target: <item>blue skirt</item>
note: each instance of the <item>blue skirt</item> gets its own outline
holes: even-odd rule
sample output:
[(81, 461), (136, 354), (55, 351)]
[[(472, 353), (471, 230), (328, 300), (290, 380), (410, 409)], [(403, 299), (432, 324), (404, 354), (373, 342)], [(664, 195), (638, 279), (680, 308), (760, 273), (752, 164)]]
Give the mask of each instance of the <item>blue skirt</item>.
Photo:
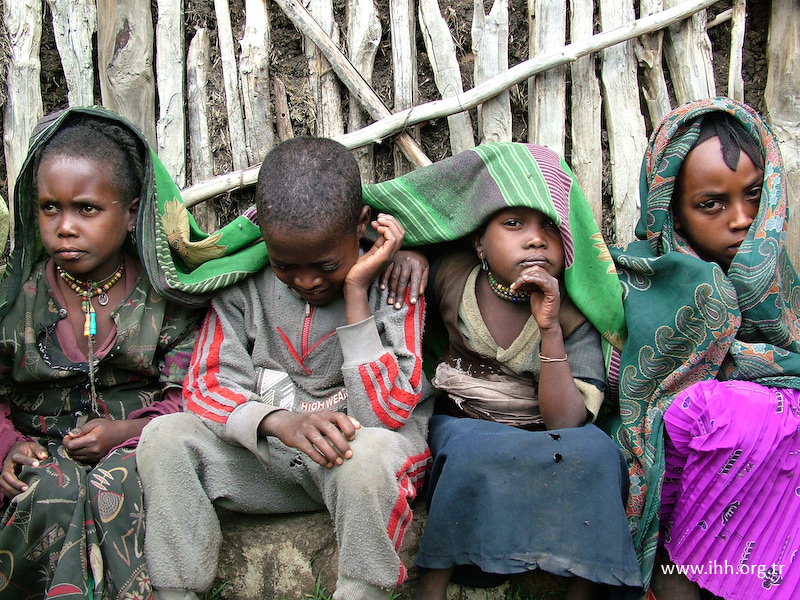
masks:
[[(415, 564), (424, 569), (439, 569), (457, 566), (452, 581), (467, 585), (498, 586), (508, 575), (539, 569), (561, 576), (577, 576), (604, 584), (642, 587), (640, 571), (623, 508), (628, 488), (628, 471), (621, 453), (612, 440), (594, 425), (550, 431), (527, 431), (487, 421), (436, 414), (431, 421), (429, 440), (434, 459), (428, 490), (428, 518)], [(501, 574), (501, 576), (473, 577), (477, 574)]]

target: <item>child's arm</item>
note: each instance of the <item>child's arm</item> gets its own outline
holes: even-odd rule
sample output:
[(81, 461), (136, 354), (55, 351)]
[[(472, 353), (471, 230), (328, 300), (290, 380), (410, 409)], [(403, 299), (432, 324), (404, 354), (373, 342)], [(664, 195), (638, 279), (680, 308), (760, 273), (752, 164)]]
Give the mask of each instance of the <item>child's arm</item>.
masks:
[(359, 258), (355, 265), (351, 268), (346, 277), (343, 290), (346, 304), (346, 320), (348, 325), (360, 322), (372, 316), (368, 300), (369, 290), (372, 284), (391, 262), (399, 250), (405, 235), (404, 229), (394, 217), (380, 213), (372, 225), (380, 235), (371, 248)]
[[(422, 397), (427, 382), (422, 371), (421, 337), (424, 314), (424, 297), (415, 304), (406, 303), (398, 310), (381, 300), (373, 299), (373, 314), (367, 305), (368, 317), (355, 323), (348, 318), (348, 325), (337, 329), (337, 333), (342, 349), (344, 360), (342, 370), (348, 394), (348, 414), (356, 418), (363, 426), (399, 429), (407, 423), (415, 407)], [(402, 240), (402, 228), (390, 229), (394, 224), (393, 219), (388, 217), (386, 224), (387, 234), (379, 229), (384, 237), (399, 244)]]
[(541, 362), (538, 392), (538, 399), (542, 417), (548, 429), (556, 429), (581, 426), (587, 422), (589, 415), (582, 395), (575, 384), (570, 367), (566, 359), (563, 334), (559, 321), (560, 297), (559, 281), (549, 274), (539, 265), (524, 270), (512, 285), (512, 290), (527, 290), (530, 294), (531, 312), (538, 324), (541, 334)]

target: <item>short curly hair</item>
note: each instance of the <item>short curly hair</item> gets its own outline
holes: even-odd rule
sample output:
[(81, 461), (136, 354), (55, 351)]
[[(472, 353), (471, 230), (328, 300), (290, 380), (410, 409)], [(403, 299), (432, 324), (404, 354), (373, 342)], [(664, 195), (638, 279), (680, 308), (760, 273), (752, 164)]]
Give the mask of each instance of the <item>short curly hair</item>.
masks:
[(284, 225), (303, 230), (324, 228), (346, 235), (353, 233), (357, 227), (363, 204), (360, 173), (357, 162), (348, 149), (332, 139), (315, 137), (296, 137), (279, 144), (267, 154), (260, 169), (255, 194), (259, 223), (262, 229), (266, 226)]

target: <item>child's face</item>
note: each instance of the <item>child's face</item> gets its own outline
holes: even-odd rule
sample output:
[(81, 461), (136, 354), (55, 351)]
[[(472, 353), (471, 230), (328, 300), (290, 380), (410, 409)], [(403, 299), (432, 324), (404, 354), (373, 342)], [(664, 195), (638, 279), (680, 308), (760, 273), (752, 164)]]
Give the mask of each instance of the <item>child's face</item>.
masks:
[(79, 279), (99, 281), (114, 273), (119, 264), (122, 246), (128, 233), (134, 229), (138, 207), (138, 199), (125, 207), (106, 164), (92, 159), (54, 155), (39, 165), (37, 176), (39, 230), (45, 249), (59, 267)]
[(490, 218), (483, 233), (475, 237), (475, 247), (479, 254), (483, 253), (494, 276), (502, 283), (506, 285), (513, 283), (524, 269), (539, 265), (552, 276), (560, 280), (564, 269), (564, 250), (561, 236), (558, 228), (551, 218), (534, 209), (523, 207), (514, 207), (501, 210)]
[(742, 150), (736, 172), (732, 170), (724, 163), (719, 138), (710, 138), (692, 149), (684, 160), (678, 180), (677, 196), (673, 206), (676, 230), (680, 231), (697, 254), (706, 261), (717, 262), (726, 272), (759, 211), (763, 173)]
[(343, 235), (339, 232), (333, 232), (324, 227), (306, 230), (288, 227), (284, 224), (277, 224), (273, 226), (266, 225), (261, 228), (268, 251), (270, 263), (278, 279), (297, 292), (304, 300), (313, 305), (325, 305), (337, 297), (343, 288), (347, 274), (359, 258), (359, 242), (362, 234), (361, 228), (350, 235)]

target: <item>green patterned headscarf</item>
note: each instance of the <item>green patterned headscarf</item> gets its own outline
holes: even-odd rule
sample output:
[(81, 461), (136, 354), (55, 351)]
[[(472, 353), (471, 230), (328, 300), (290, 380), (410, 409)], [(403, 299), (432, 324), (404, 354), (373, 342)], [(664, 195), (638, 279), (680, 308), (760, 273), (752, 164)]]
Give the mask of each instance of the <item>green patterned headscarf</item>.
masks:
[(475, 231), (500, 209), (512, 206), (523, 206), (535, 209), (550, 217), (559, 227), (565, 250), (565, 287), (573, 302), (602, 335), (607, 360), (613, 347), (620, 348), (625, 338), (620, 285), (607, 248), (580, 187), (566, 163), (550, 150), (542, 146), (514, 143), (485, 144), (387, 182), (365, 186), (364, 199), (370, 206), (398, 217), (406, 230), (406, 240), (412, 245), (433, 243), (461, 238)]
[[(664, 473), (663, 414), (677, 394), (694, 383), (711, 378), (749, 380), (772, 386), (800, 389), (800, 286), (785, 249), (787, 198), (782, 161), (777, 141), (762, 118), (751, 108), (725, 97), (691, 102), (669, 113), (653, 133), (643, 162), (640, 189), (642, 215), (635, 231), (639, 240), (623, 248), (611, 248), (624, 289), (628, 339), (621, 355), (620, 378), (620, 416), (612, 431), (630, 464), (631, 489), (627, 509), (645, 583), (650, 581), (658, 536), (661, 485)], [(721, 112), (733, 116), (753, 138), (762, 152), (765, 169), (759, 212), (726, 274), (717, 264), (700, 259), (675, 228), (671, 205), (675, 179), (686, 155), (696, 143), (704, 116)]]

